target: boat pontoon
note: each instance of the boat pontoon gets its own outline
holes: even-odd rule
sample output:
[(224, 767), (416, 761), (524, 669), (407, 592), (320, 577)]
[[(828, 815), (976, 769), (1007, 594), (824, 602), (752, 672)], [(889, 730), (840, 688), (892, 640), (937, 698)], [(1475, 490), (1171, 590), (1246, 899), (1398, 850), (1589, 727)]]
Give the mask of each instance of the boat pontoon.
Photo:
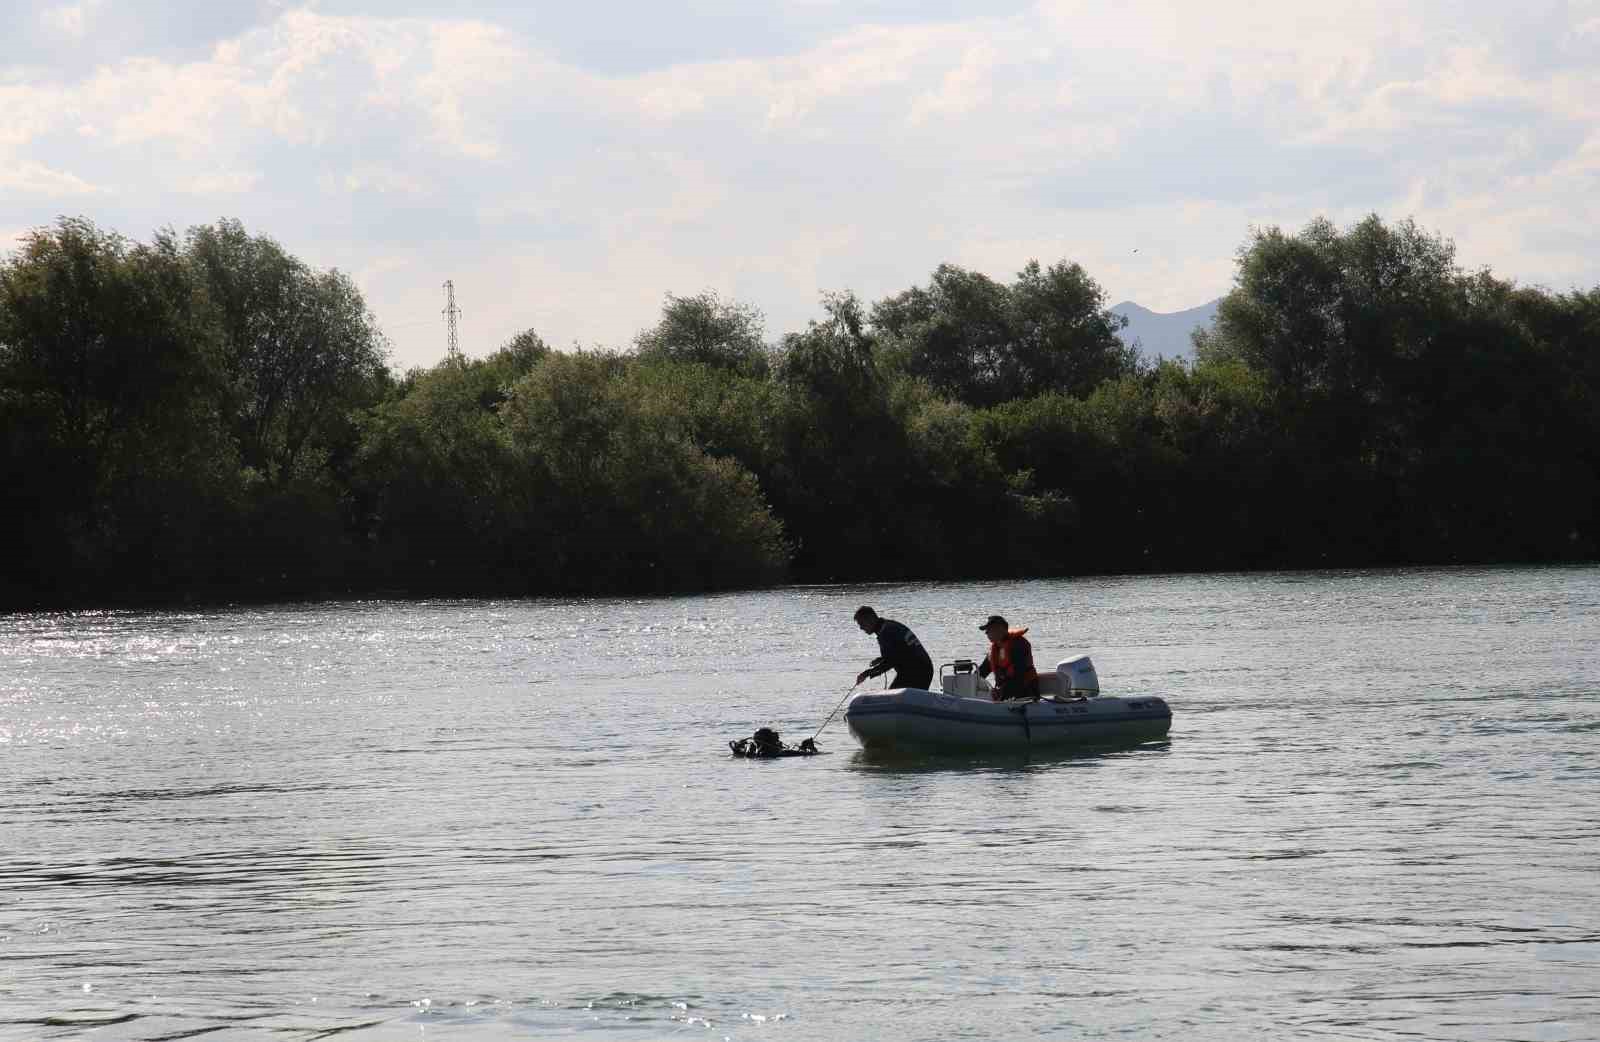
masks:
[(860, 694), (851, 699), (844, 718), (852, 735), (868, 750), (998, 748), (1123, 743), (1165, 738), (1173, 717), (1167, 703), (1158, 696), (1121, 697), (1101, 695), (1095, 668), (1087, 654), (1061, 661), (1052, 673), (1040, 673), (1040, 698), (993, 702), (989, 686), (970, 659), (941, 665), (939, 692), (910, 688)]

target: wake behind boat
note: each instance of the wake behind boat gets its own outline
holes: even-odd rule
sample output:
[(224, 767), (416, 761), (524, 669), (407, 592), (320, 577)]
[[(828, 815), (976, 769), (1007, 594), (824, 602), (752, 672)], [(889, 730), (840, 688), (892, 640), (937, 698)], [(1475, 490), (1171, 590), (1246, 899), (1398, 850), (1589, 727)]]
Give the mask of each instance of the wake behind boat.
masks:
[(844, 718), (851, 733), (866, 750), (969, 748), (1018, 748), (1139, 741), (1164, 738), (1170, 729), (1172, 713), (1165, 700), (1154, 695), (1131, 698), (1100, 695), (1097, 675), (1088, 656), (1082, 655), (1059, 662), (1054, 673), (1039, 673), (1039, 699), (994, 702), (989, 696), (989, 686), (968, 659), (940, 666), (940, 691), (905, 688), (858, 695), (850, 701)]

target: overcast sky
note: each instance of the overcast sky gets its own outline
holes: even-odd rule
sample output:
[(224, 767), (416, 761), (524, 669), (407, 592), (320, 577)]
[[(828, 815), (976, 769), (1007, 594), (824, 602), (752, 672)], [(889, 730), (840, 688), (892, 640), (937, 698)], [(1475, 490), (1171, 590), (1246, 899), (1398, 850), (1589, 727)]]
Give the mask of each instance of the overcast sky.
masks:
[(1345, 225), (1372, 211), (1455, 239), (1461, 264), (1560, 291), (1600, 286), (1600, 0), (1383, 0), (1148, 2), (900, 0), (702, 0), (688, 4), (388, 0), (91, 0), (61, 5), (0, 0), (0, 248), (62, 214), (83, 215), (132, 239), (234, 216), (312, 265), (351, 272), (392, 342), (397, 366), (431, 365), (444, 355), (442, 282), (455, 280), (464, 352), (480, 356), (527, 327), (555, 346), (623, 346), (658, 317), (664, 295), (712, 290), (763, 309), (773, 339), (817, 316), (820, 291), (851, 289), (871, 300), (919, 283), (946, 260), (1006, 280), (1030, 259), (1081, 262), (1109, 296), (1169, 312), (1222, 295), (1251, 226), (1297, 228), (1320, 214)]

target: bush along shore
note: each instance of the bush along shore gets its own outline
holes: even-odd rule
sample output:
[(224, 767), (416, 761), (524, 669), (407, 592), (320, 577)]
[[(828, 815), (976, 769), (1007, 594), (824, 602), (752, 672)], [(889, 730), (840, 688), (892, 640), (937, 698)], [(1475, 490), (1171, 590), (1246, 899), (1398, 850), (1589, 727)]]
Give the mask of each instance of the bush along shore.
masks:
[(659, 322), (619, 351), (551, 351), (531, 329), (484, 355), (399, 374), (388, 368), (385, 337), (349, 277), (313, 268), (232, 220), (135, 243), (76, 218), (33, 232), (0, 266), (0, 546), (0, 605), (7, 608), (381, 594), (497, 596), (660, 593), (800, 582), (978, 578), (1120, 572), (1595, 560), (1600, 553), (1600, 291), (1554, 293), (1458, 268), (1448, 239), (1373, 216), (1344, 230), (1320, 219), (1293, 235), (1275, 228), (1251, 234), (1213, 328), (1195, 333), (1195, 361), (1150, 361), (1122, 343), (1100, 286), (1076, 263), (1026, 264), (1009, 283), (944, 264), (924, 284), (875, 302), (827, 294), (807, 328), (770, 338), (757, 309), (710, 294), (666, 298)]

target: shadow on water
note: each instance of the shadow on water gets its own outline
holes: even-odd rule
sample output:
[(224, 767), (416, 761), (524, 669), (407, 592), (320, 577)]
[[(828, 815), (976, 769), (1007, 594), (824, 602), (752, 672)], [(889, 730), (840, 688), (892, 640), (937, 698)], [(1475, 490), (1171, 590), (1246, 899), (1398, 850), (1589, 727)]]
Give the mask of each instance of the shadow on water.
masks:
[(1088, 767), (1109, 759), (1135, 755), (1164, 755), (1171, 749), (1171, 739), (1137, 740), (1062, 747), (1058, 746), (1027, 749), (999, 749), (927, 750), (905, 749), (880, 750), (858, 749), (849, 757), (848, 768), (860, 772), (905, 774), (979, 770), (990, 771), (1024, 771), (1065, 767)]

